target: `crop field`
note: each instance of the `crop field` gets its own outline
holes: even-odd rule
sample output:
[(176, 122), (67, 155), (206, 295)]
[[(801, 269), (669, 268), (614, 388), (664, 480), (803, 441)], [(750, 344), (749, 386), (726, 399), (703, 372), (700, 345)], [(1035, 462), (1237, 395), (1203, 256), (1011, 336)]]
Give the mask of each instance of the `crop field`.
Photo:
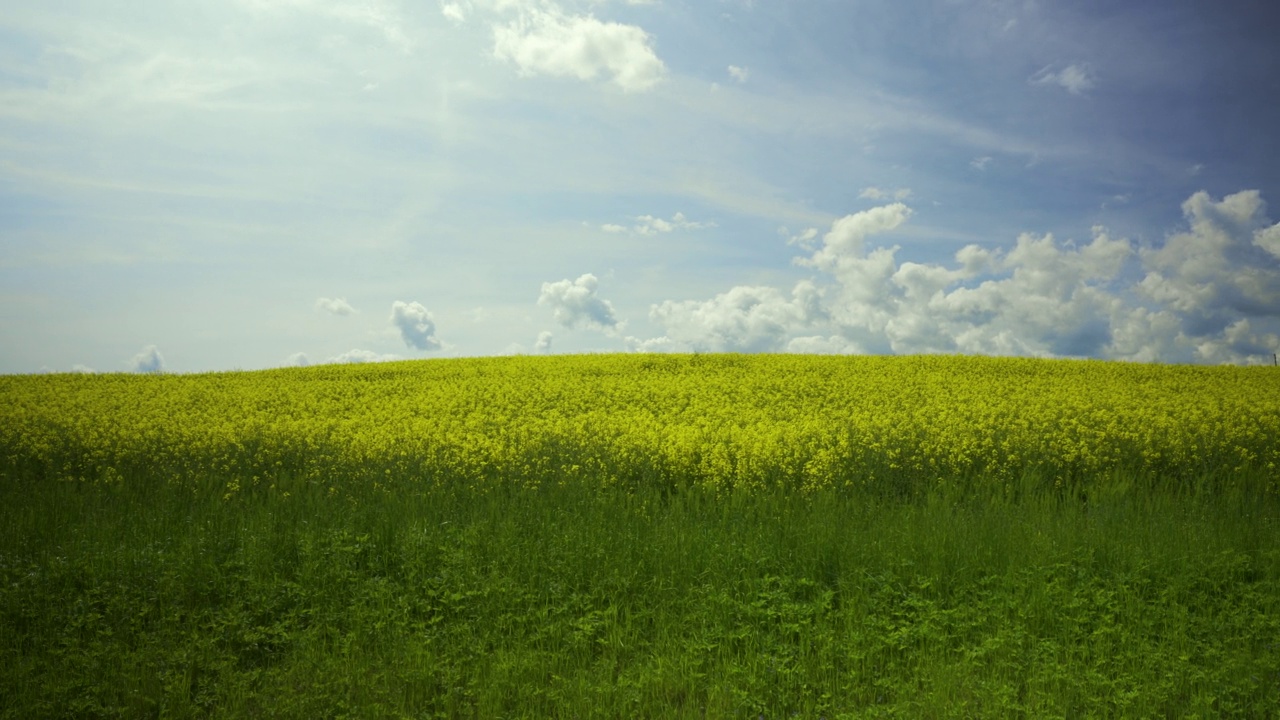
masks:
[(191, 375), (0, 376), (0, 717), (664, 717), (715, 718), (1036, 717), (1272, 717), (1280, 706), (1280, 378), (1276, 369), (971, 357), (838, 357), (775, 355), (599, 355), (438, 360)]

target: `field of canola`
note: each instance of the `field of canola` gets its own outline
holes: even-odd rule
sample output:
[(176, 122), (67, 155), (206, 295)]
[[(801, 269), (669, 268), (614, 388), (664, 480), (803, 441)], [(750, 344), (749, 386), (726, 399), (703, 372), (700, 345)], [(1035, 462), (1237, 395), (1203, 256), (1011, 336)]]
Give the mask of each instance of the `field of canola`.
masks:
[(192, 375), (49, 375), (0, 377), (0, 472), (15, 478), (113, 483), (144, 473), (182, 484), (215, 479), (226, 500), (248, 491), (285, 493), (302, 482), (341, 494), (354, 483), (389, 488), (398, 483), (462, 483), (477, 489), (583, 481), (605, 486), (664, 486), (913, 489), (972, 479), (1007, 483), (1030, 477), (1061, 486), (1116, 474), (1196, 483), (1243, 473), (1269, 475), (1280, 461), (1280, 373), (1272, 368), (1174, 366), (980, 357), (828, 357), (773, 355), (597, 355), (436, 360)]
[(317, 718), (673, 718), (1272, 717), (1280, 703), (1280, 506), (1280, 370), (964, 357), (883, 357), (608, 355), (445, 360), (194, 375), (0, 376), (0, 720), (34, 717)]

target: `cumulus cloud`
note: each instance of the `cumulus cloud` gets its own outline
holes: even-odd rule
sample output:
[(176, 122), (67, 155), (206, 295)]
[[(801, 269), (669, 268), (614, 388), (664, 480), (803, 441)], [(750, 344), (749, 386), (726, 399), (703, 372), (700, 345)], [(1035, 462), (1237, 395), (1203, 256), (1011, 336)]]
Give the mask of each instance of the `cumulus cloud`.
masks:
[(431, 313), (423, 306), (416, 302), (409, 302), (395, 301), (392, 306), (390, 321), (398, 329), (403, 340), (408, 347), (415, 348), (419, 350), (437, 350), (441, 348), (441, 344), (435, 335), (436, 327)]
[(865, 239), (870, 235), (886, 232), (898, 227), (910, 217), (912, 211), (901, 202), (841, 217), (834, 222), (831, 229), (823, 238), (823, 246), (812, 257), (800, 259), (797, 263), (837, 274), (855, 269), (856, 262), (862, 258)]
[(74, 364), (69, 372), (80, 374), (94, 374), (97, 372), (92, 368), (82, 364)]
[(1195, 338), (1219, 332), (1239, 318), (1280, 318), (1280, 224), (1270, 225), (1265, 218), (1265, 206), (1258, 191), (1251, 190), (1230, 195), (1216, 202), (1204, 191), (1196, 193), (1183, 204), (1182, 209), (1190, 227), (1189, 231), (1171, 235), (1160, 248), (1144, 248), (1141, 252), (1142, 263), (1147, 273), (1139, 285), (1139, 290), (1149, 298), (1178, 313), (1184, 319), (1183, 330)]
[(285, 367), (305, 367), (311, 365), (308, 356), (302, 352), (298, 352), (292, 354), (285, 359), (284, 364)]
[[(1022, 233), (1010, 249), (969, 245), (957, 251), (949, 263), (923, 263), (901, 260), (898, 246), (870, 245), (869, 239), (897, 229), (910, 218), (911, 210), (899, 202), (836, 219), (816, 249), (792, 238), (809, 252), (794, 261), (819, 273), (817, 279), (798, 284), (791, 298), (771, 287), (741, 286), (706, 301), (669, 301), (653, 306), (650, 318), (665, 329), (662, 336), (646, 340), (628, 337), (627, 346), (634, 350), (703, 350), (823, 352), (967, 353), (971, 354), (1102, 357), (1140, 361), (1261, 362), (1280, 350), (1280, 224), (1268, 223), (1259, 193), (1249, 190), (1216, 201), (1204, 192), (1193, 195), (1183, 206), (1190, 229), (1170, 235), (1160, 246), (1139, 248), (1098, 225), (1087, 243), (1060, 242), (1051, 234)], [(813, 242), (817, 232), (795, 236)]]
[(617, 86), (628, 93), (649, 90), (665, 76), (666, 68), (651, 46), (650, 36), (638, 26), (602, 21), (590, 16), (568, 15), (554, 5), (536, 6), (522, 6), (519, 17), (506, 24), (494, 27), (494, 56), (515, 65), (522, 75), (544, 75), (573, 77), (586, 81), (605, 75)]
[(538, 303), (553, 308), (555, 319), (563, 326), (571, 329), (578, 328), (590, 328), (599, 329), (612, 334), (619, 330), (622, 325), (617, 318), (612, 303), (597, 296), (598, 280), (593, 274), (587, 273), (572, 281), (567, 279), (555, 282), (543, 283)]
[(1077, 64), (1073, 64), (1059, 70), (1054, 70), (1052, 66), (1044, 67), (1029, 79), (1032, 84), (1047, 85), (1056, 85), (1075, 95), (1083, 94), (1095, 86), (1095, 79), (1086, 66)]
[(698, 351), (733, 352), (760, 352), (780, 349), (789, 334), (806, 327), (824, 317), (819, 290), (812, 282), (804, 281), (796, 285), (789, 298), (775, 288), (758, 286), (738, 286), (707, 301), (666, 301), (651, 307), (650, 319), (664, 327), (665, 333), (662, 339), (646, 348), (643, 341), (632, 340), (629, 344), (633, 349), (651, 349), (658, 346), (670, 346)]
[(1196, 354), (1198, 359), (1207, 362), (1223, 364), (1264, 364), (1273, 359), (1271, 354), (1280, 352), (1280, 337), (1273, 333), (1256, 333), (1248, 317), (1232, 322), (1221, 334), (1200, 339), (1196, 344)]
[(550, 331), (541, 331), (538, 336), (534, 346), (535, 351), (541, 353), (550, 353), (553, 336)]
[(1280, 260), (1280, 223), (1267, 228), (1259, 230), (1255, 232), (1253, 242), (1259, 247), (1263, 249), (1276, 258)]
[(731, 65), (728, 68), (728, 73), (732, 79), (739, 83), (744, 83), (748, 80), (749, 74), (748, 68)]
[(355, 313), (357, 311), (343, 298), (335, 298), (331, 299), (322, 297), (317, 299), (315, 304), (316, 308), (334, 315), (345, 316)]
[(130, 366), (133, 372), (142, 373), (160, 373), (164, 371), (165, 367), (165, 362), (163, 357), (155, 345), (147, 345), (138, 354), (134, 356), (130, 362)]

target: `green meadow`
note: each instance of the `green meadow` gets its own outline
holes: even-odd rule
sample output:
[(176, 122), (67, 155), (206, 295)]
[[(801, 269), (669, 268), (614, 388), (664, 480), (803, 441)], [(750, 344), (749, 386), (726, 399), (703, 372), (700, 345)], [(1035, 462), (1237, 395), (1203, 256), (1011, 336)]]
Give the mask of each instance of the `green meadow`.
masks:
[(1271, 370), (979, 358), (826, 358), (783, 356), (588, 356), (437, 361), (184, 376), (7, 376), (0, 382), (0, 667), (0, 717), (569, 718), (706, 718), (1275, 717), (1280, 711), (1280, 375)]

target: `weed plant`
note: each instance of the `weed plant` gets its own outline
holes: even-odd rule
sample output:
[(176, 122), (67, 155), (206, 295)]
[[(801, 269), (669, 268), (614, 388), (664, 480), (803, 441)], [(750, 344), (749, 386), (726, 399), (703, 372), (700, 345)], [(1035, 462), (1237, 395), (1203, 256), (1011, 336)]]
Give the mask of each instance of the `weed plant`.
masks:
[(1268, 717), (1280, 706), (1280, 503), (1243, 483), (1235, 494), (1150, 490), (1141, 483), (1114, 483), (1085, 502), (1031, 479), (1018, 493), (929, 491), (902, 498), (839, 493), (620, 490), (573, 484), (475, 494), (460, 486), (333, 495), (322, 484), (223, 500), (217, 477), (203, 495), (142, 475), (112, 487), (65, 483), (0, 485), (0, 710), (2, 717), (506, 717), (870, 718), (880, 717)]

